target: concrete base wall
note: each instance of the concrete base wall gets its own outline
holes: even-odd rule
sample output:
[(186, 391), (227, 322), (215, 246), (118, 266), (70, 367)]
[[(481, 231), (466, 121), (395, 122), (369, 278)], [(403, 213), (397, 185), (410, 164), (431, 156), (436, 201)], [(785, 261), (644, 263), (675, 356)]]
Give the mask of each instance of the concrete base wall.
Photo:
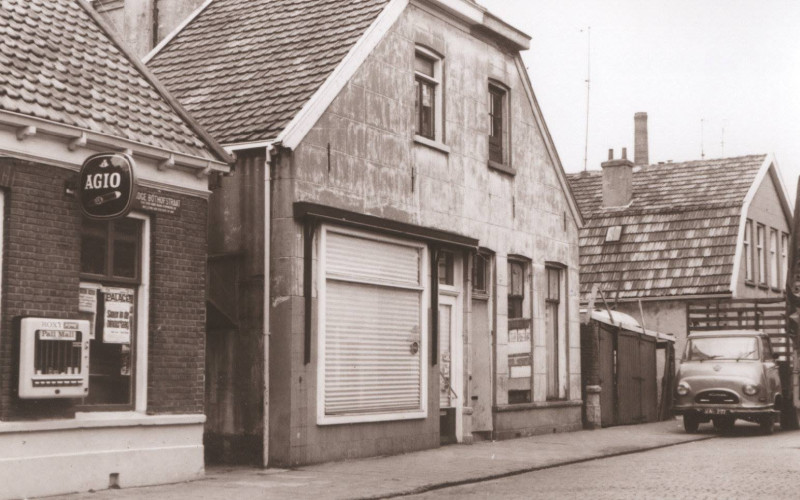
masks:
[(582, 429), (582, 401), (565, 401), (565, 402), (525, 405), (517, 405), (505, 407), (497, 407), (495, 415), (495, 421), (494, 440), (510, 439), (541, 434), (574, 431)]
[(0, 500), (23, 498), (107, 489), (115, 483), (123, 488), (178, 482), (200, 478), (204, 473), (202, 436), (204, 415), (145, 416), (138, 414), (80, 416), (74, 420), (0, 423)]

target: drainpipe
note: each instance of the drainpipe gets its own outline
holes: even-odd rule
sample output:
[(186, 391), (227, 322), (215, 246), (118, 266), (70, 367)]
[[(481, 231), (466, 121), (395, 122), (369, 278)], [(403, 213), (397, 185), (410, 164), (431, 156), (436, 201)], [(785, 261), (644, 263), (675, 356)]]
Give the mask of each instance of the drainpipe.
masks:
[(270, 379), (269, 375), (270, 339), (270, 255), (271, 229), (271, 166), (275, 149), (270, 143), (265, 150), (264, 179), (264, 252), (264, 268), (263, 272), (264, 280), (263, 303), (263, 349), (264, 369), (263, 378), (264, 382), (263, 397), (263, 464), (266, 468), (269, 463), (269, 410), (270, 400), (269, 385)]

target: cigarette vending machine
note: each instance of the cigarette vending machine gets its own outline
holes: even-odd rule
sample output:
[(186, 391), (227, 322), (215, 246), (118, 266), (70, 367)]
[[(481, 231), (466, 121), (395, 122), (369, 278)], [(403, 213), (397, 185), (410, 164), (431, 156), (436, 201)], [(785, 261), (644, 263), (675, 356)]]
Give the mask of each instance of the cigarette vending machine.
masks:
[(90, 322), (85, 320), (69, 320), (38, 318), (22, 318), (20, 325), (19, 397), (23, 399), (68, 398), (81, 398), (88, 395), (89, 355), (90, 340), (89, 336)]

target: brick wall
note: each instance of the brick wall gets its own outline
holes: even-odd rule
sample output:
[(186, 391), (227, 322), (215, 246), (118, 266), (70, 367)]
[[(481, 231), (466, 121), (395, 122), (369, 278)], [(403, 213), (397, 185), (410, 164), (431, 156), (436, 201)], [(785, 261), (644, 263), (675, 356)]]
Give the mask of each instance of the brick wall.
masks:
[[(80, 238), (81, 216), (77, 200), (65, 192), (65, 183), (76, 174), (67, 170), (18, 160), (0, 159), (0, 188), (5, 189), (5, 222), (3, 248), (2, 307), (0, 342), (0, 420), (69, 416), (73, 412), (71, 400), (17, 400), (18, 342), (14, 319), (23, 316), (77, 318), (80, 275)], [(151, 273), (148, 413), (203, 413), (204, 382), (206, 201), (189, 196), (171, 195), (181, 199), (181, 208), (176, 216), (151, 214)]]

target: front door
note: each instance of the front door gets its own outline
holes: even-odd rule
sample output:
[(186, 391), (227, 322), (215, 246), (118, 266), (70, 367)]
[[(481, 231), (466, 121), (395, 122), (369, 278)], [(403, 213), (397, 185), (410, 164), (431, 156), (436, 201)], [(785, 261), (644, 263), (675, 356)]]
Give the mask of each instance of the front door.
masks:
[(462, 441), (463, 377), (461, 321), (461, 297), (462, 266), (460, 256), (447, 252), (442, 252), (439, 259), (438, 334), (438, 350), (440, 425), (440, 440), (443, 445)]

